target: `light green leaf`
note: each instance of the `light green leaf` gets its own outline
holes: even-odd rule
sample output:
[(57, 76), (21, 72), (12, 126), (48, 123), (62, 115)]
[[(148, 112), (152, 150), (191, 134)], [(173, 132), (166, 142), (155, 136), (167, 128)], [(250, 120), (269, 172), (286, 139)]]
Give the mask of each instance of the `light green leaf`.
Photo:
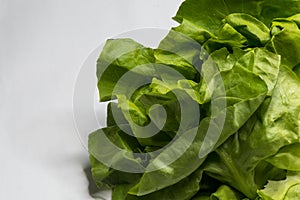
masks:
[(293, 171), (300, 171), (300, 143), (296, 143), (284, 147), (279, 150), (275, 155), (267, 159), (268, 162), (275, 166), (279, 168), (288, 170)]
[(300, 197), (299, 189), (300, 183), (300, 177), (299, 172), (288, 172), (286, 180), (278, 181), (269, 181), (269, 182), (264, 189), (260, 190), (258, 190), (258, 193), (261, 198), (265, 200), (295, 200), (299, 198), (297, 197)]

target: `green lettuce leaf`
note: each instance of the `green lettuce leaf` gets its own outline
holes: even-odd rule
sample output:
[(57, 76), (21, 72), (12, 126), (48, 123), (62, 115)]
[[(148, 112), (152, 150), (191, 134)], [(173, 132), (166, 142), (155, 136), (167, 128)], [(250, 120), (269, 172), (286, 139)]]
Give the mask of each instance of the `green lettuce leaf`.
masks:
[(300, 63), (300, 42), (299, 44), (300, 36), (300, 31), (298, 27), (298, 24), (292, 19), (296, 16), (291, 16), (290, 18), (284, 19), (275, 19), (272, 23), (272, 27), (274, 33), (271, 40), (266, 47), (268, 49), (282, 56), (282, 64), (292, 69), (297, 65)]
[(300, 190), (300, 176), (299, 172), (289, 172), (285, 180), (277, 181), (270, 181), (266, 186), (264, 189), (258, 191), (259, 196), (263, 199), (266, 200), (292, 200), (299, 199), (300, 197), (299, 188)]
[[(255, 168), (261, 161), (271, 156), (276, 155), (270, 158), (270, 162), (277, 163), (276, 158), (281, 157), (280, 161), (289, 160), (291, 156), (293, 157), (297, 155), (292, 152), (286, 154), (278, 152), (278, 157), (276, 157), (277, 151), (281, 148), (299, 141), (300, 132), (299, 131), (300, 96), (296, 91), (300, 91), (300, 82), (292, 71), (282, 66), (279, 74), (277, 83), (273, 92), (271, 99), (267, 98), (256, 113), (238, 132), (215, 151), (207, 161), (207, 166), (205, 169), (210, 175), (218, 180), (226, 182), (250, 198), (256, 197), (256, 191), (260, 186), (255, 181)], [(285, 166), (290, 167), (288, 163)], [(274, 166), (280, 167), (280, 164)]]
[[(203, 162), (207, 154), (222, 143), (242, 126), (250, 117), (260, 105), (268, 92), (268, 89), (265, 82), (257, 75), (243, 67), (236, 65), (229, 71), (225, 71), (220, 74), (224, 82), (224, 88), (227, 96), (223, 96), (222, 92), (217, 85), (214, 93), (215, 103), (216, 104), (214, 114), (213, 116), (203, 119), (197, 129), (192, 129), (184, 135), (192, 135), (196, 130), (197, 134), (193, 142), (180, 158), (168, 165), (167, 170), (164, 167), (163, 169), (144, 173), (142, 178), (138, 186), (138, 190), (135, 191), (137, 195), (144, 195), (169, 186), (181, 180), (185, 177), (189, 175), (199, 167)], [(176, 141), (149, 163), (148, 168), (150, 169), (156, 166), (165, 166), (164, 160), (169, 160), (168, 156), (173, 154), (173, 151), (177, 152), (181, 148), (187, 145), (185, 139)], [(221, 101), (226, 101), (228, 107), (225, 109), (217, 105), (222, 105)], [(214, 145), (216, 138), (219, 138), (218, 143)], [(210, 65), (203, 65), (207, 66), (207, 70), (211, 69)], [(199, 156), (200, 149), (203, 153)], [(155, 187), (147, 183), (151, 182)], [(208, 135), (204, 142), (204, 137)], [(186, 163), (190, 164), (186, 168)], [(223, 117), (224, 124), (223, 126), (222, 119)], [(239, 112), (239, 110), (243, 110), (243, 112)], [(207, 134), (207, 130), (211, 133)], [(218, 134), (220, 132), (220, 139)], [(243, 79), (240, 78), (242, 75)]]
[(273, 156), (268, 158), (266, 161), (279, 168), (294, 171), (300, 171), (300, 143), (293, 143), (295, 144), (288, 145), (282, 148)]
[(97, 73), (100, 101), (118, 100), (107, 105), (107, 126), (90, 134), (89, 139), (89, 150), (92, 174), (95, 183), (100, 189), (104, 184), (113, 188), (112, 200), (162, 199), (167, 200), (214, 200), (245, 199), (280, 200), (299, 199), (300, 181), (300, 114), (300, 0), (185, 0), (174, 18), (180, 24), (169, 32), (156, 49), (146, 47), (130, 39), (111, 39), (107, 41), (97, 61)]
[[(149, 81), (151, 80), (153, 75), (155, 72), (151, 64), (155, 62), (154, 53), (153, 49), (147, 48), (136, 42), (130, 39), (112, 39), (107, 41), (101, 53), (97, 62), (97, 66), (98, 88), (100, 97), (100, 101), (106, 101), (115, 98), (116, 93), (126, 93), (126, 91), (130, 90), (130, 83), (126, 82), (119, 83), (119, 91), (114, 91), (116, 85), (123, 75), (130, 71), (131, 79), (137, 81), (144, 81), (148, 76)], [(142, 70), (132, 70), (138, 66), (143, 66)]]
[(264, 0), (260, 1), (252, 0), (192, 0), (186, 0), (180, 7), (174, 19), (180, 23), (184, 20), (189, 21), (193, 23), (212, 34), (217, 31), (222, 20), (227, 16), (232, 13), (243, 13), (251, 15), (260, 20), (265, 24), (269, 25), (274, 18), (283, 18), (288, 17), (292, 15), (300, 13), (300, 5), (298, 0), (294, 1), (286, 0), (277, 0), (275, 4), (273, 0)]

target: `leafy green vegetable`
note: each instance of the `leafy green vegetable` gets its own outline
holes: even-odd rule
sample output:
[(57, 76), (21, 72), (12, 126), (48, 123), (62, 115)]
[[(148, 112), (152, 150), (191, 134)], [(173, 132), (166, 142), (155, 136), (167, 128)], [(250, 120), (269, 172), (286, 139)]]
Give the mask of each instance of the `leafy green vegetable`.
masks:
[(300, 42), (300, 0), (247, 0), (185, 0), (174, 18), (180, 24), (169, 32), (156, 49), (145, 47), (130, 39), (111, 39), (106, 42), (97, 62), (97, 72), (100, 101), (106, 101), (117, 99), (116, 103), (110, 102), (107, 109), (107, 126), (90, 134), (89, 139), (89, 150), (93, 178), (99, 189), (104, 184), (113, 188), (112, 200), (157, 200), (237, 200), (248, 199), (279, 200), (300, 199)]
[(298, 199), (300, 196), (299, 190), (300, 182), (300, 177), (299, 172), (289, 172), (285, 180), (277, 181), (270, 181), (266, 186), (264, 189), (258, 191), (259, 196), (263, 199), (270, 200), (291, 200)]
[(238, 200), (242, 198), (240, 197), (244, 197), (241, 194), (227, 186), (228, 185), (223, 185), (221, 186), (220, 186), (216, 192), (211, 195), (211, 199), (214, 200), (220, 200), (225, 199)]
[(272, 23), (272, 29), (274, 29), (278, 28), (280, 30), (274, 34), (272, 38), (272, 39), (267, 46), (268, 49), (282, 56), (282, 64), (292, 69), (298, 64), (300, 63), (300, 43), (298, 42), (300, 39), (300, 31), (298, 26), (295, 21), (291, 20), (295, 17), (294, 16), (290, 16), (292, 17), (282, 20), (284, 19), (275, 19)]
[(273, 156), (267, 159), (267, 163), (268, 162), (277, 167), (283, 169), (285, 169), (293, 171), (300, 171), (300, 144), (298, 143), (293, 143), (295, 144), (288, 145), (282, 148)]

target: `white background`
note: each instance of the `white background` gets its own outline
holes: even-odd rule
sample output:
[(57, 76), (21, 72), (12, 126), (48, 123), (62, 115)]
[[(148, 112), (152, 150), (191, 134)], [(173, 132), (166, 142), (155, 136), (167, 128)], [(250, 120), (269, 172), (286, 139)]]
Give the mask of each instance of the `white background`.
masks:
[(0, 199), (15, 200), (19, 199), (26, 200), (87, 200), (92, 199), (88, 193), (88, 183), (83, 169), (88, 165), (88, 154), (81, 145), (77, 137), (73, 122), (72, 99), (75, 81), (82, 64), (92, 50), (108, 38), (133, 29), (148, 27), (155, 27), (167, 29), (177, 24), (171, 20), (175, 14), (182, 0), (29, 0), (0, 0), (0, 155), (1, 159), (0, 170)]

